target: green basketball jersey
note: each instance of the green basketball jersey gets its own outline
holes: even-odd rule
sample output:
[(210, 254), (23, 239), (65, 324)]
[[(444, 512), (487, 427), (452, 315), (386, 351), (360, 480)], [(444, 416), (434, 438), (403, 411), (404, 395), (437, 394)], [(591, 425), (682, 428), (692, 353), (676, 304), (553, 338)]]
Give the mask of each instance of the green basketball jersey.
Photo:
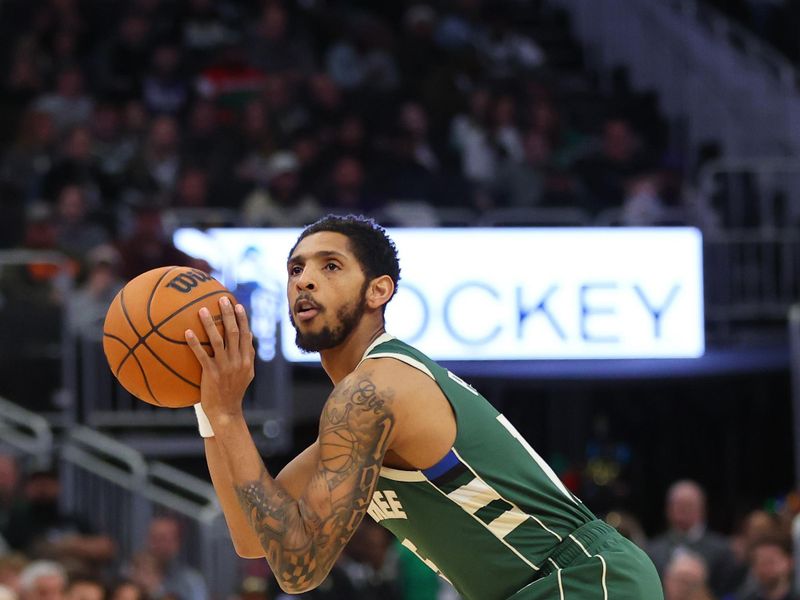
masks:
[(364, 359), (392, 357), (418, 369), (434, 379), (452, 406), (457, 423), (457, 435), (453, 448), (436, 465), (423, 471), (407, 471), (383, 467), (368, 513), (433, 570), (446, 579), (468, 600), (494, 600), (508, 598), (536, 577), (554, 548), (579, 527), (596, 518), (562, 483), (551, 469), (508, 421), (473, 388), (414, 348), (388, 335), (383, 335), (366, 351)]

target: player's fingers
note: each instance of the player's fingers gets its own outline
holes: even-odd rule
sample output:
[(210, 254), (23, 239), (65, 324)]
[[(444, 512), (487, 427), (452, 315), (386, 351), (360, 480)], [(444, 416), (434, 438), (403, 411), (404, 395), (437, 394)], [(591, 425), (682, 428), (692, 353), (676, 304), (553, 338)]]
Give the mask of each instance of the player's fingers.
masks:
[(225, 333), (225, 345), (229, 352), (232, 349), (239, 350), (239, 339), (240, 331), (234, 311), (233, 306), (228, 298), (223, 296), (219, 301)]
[(214, 357), (221, 358), (224, 354), (224, 342), (214, 322), (210, 312), (207, 308), (204, 307), (199, 310), (199, 317), (203, 325), (214, 353)]
[(202, 346), (196, 334), (190, 329), (185, 330), (185, 338), (189, 347), (192, 351), (200, 363), (202, 368), (204, 368), (208, 365), (210, 357)]
[(248, 356), (248, 352), (252, 352), (252, 344), (253, 338), (245, 308), (242, 304), (237, 304), (235, 308), (236, 319), (239, 326), (240, 336), (240, 349), (243, 356)]

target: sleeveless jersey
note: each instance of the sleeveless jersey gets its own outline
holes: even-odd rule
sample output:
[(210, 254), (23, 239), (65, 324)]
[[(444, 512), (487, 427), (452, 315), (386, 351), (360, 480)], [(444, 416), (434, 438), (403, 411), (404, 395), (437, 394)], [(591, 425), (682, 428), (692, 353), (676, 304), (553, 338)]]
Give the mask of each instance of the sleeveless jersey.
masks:
[(390, 357), (417, 368), (435, 381), (453, 408), (457, 424), (457, 434), (453, 447), (437, 464), (423, 471), (409, 471), (383, 467), (367, 513), (388, 529), (410, 550), (439, 575), (449, 581), (466, 600), (501, 600), (509, 597), (535, 578), (556, 546), (578, 528), (596, 517), (565, 487), (552, 470), (516, 430), (510, 422), (473, 388), (411, 346), (384, 333), (367, 349), (363, 360)]

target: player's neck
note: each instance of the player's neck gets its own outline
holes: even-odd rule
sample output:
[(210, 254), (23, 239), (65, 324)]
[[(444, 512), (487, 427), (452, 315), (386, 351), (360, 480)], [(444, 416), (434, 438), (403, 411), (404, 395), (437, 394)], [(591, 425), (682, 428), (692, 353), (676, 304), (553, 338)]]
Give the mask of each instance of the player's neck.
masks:
[(343, 343), (336, 347), (320, 352), (321, 362), (324, 370), (335, 385), (355, 369), (363, 357), (365, 351), (385, 330), (383, 320), (363, 319)]

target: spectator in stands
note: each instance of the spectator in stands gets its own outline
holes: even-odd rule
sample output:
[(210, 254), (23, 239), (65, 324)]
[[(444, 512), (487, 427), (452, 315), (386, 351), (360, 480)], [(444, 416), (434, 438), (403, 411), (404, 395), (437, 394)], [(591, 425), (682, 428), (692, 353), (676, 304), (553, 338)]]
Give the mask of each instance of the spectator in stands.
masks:
[(66, 309), (67, 326), (70, 332), (86, 339), (102, 341), (102, 325), (108, 308), (116, 295), (125, 283), (119, 276), (121, 261), (119, 254), (113, 246), (104, 244), (91, 249), (86, 256), (86, 275), (84, 283), (68, 297)]
[(655, 226), (663, 223), (666, 217), (665, 204), (661, 197), (658, 177), (652, 173), (643, 173), (628, 179), (624, 184), (625, 194), (622, 207), (622, 223), (629, 226)]
[(61, 156), (48, 173), (44, 181), (43, 195), (47, 200), (57, 201), (62, 188), (68, 185), (77, 185), (82, 186), (86, 200), (94, 207), (98, 207), (105, 202), (110, 202), (115, 195), (115, 191), (111, 187), (110, 182), (105, 179), (93, 151), (93, 140), (91, 130), (86, 126), (78, 126), (69, 131), (62, 146)]
[(423, 106), (417, 102), (411, 101), (405, 103), (401, 106), (399, 120), (400, 129), (408, 136), (411, 147), (411, 154), (415, 163), (432, 173), (438, 171), (440, 167), (440, 161), (430, 139), (428, 116)]
[(172, 243), (163, 226), (161, 209), (158, 205), (144, 201), (134, 207), (133, 221), (130, 233), (117, 244), (117, 248), (120, 254), (122, 263), (121, 274), (124, 280), (128, 280), (146, 271), (165, 265), (173, 265), (186, 266), (194, 264), (193, 259), (177, 249)]
[(523, 138), (524, 159), (518, 162), (507, 157), (501, 162), (492, 185), (492, 191), (495, 203), (500, 206), (525, 207), (532, 207), (542, 204), (546, 177), (551, 157), (551, 149), (547, 138), (535, 130), (529, 130)]
[(150, 600), (147, 596), (145, 591), (140, 585), (129, 579), (120, 579), (112, 584), (107, 595), (108, 600)]
[(450, 11), (445, 13), (439, 21), (435, 36), (437, 43), (448, 51), (463, 51), (475, 47), (485, 30), (484, 26), (480, 18), (481, 0), (455, 0), (450, 7)]
[(340, 564), (349, 577), (356, 591), (356, 597), (365, 600), (400, 600), (401, 596), (397, 578), (398, 574), (397, 556), (394, 551), (391, 536), (386, 529), (370, 519), (365, 519), (356, 531), (345, 549)]
[(250, 226), (265, 226), (280, 227), (301, 226), (312, 222), (321, 216), (322, 210), (315, 198), (303, 191), (300, 186), (299, 173), (299, 162), (293, 153), (282, 151), (272, 155), (267, 163), (263, 178), (265, 185), (259, 186), (248, 195), (243, 204), (242, 209), (244, 223)]
[(699, 555), (686, 551), (682, 551), (675, 554), (667, 565), (663, 578), (664, 592), (664, 600), (716, 600), (708, 587), (708, 571), (704, 560)]
[(496, 158), (490, 135), (489, 127), (492, 98), (487, 88), (477, 88), (470, 96), (468, 113), (455, 116), (451, 122), (450, 131), (450, 143), (461, 159), (461, 167), (463, 175), (472, 182), (486, 184), (495, 178)]
[(265, 3), (258, 21), (252, 31), (248, 45), (251, 64), (268, 73), (284, 73), (295, 77), (306, 76), (314, 70), (314, 57), (311, 45), (305, 32), (297, 28), (290, 32), (288, 13), (282, 4), (277, 2)]
[(189, 102), (190, 94), (189, 82), (182, 71), (180, 48), (173, 44), (162, 43), (153, 50), (150, 70), (144, 77), (142, 87), (142, 99), (147, 109), (152, 113), (180, 116)]
[(208, 593), (203, 576), (197, 571), (186, 564), (180, 557), (181, 546), (183, 542), (180, 523), (177, 519), (167, 516), (155, 517), (150, 523), (148, 530), (147, 543), (147, 552), (155, 559), (157, 568), (163, 575), (162, 585), (164, 594), (169, 595), (174, 595), (182, 600), (207, 600)]
[(180, 175), (173, 200), (170, 205), (175, 208), (207, 208), (210, 204), (207, 175), (205, 171), (195, 166), (192, 166), (185, 169)]
[(26, 200), (41, 198), (44, 178), (52, 166), (55, 153), (57, 136), (52, 117), (43, 111), (29, 109), (22, 117), (14, 144), (3, 156), (3, 163), (0, 169), (4, 179), (21, 191)]
[(137, 188), (155, 193), (169, 194), (174, 189), (181, 168), (180, 143), (180, 133), (177, 121), (173, 117), (162, 115), (154, 119), (150, 126), (146, 142), (140, 153), (132, 162), (127, 177), (130, 184)]
[(21, 501), (20, 494), (20, 476), (19, 467), (16, 456), (8, 453), (0, 453), (0, 538), (7, 527), (9, 520), (10, 514)]
[(68, 582), (65, 593), (65, 600), (106, 600), (107, 594), (107, 589), (101, 580), (91, 575), (80, 573), (69, 574)]
[(753, 583), (734, 596), (735, 600), (798, 600), (800, 596), (792, 590), (792, 552), (791, 543), (787, 537), (780, 535), (772, 535), (761, 538), (753, 544), (750, 555), (750, 566)]
[(371, 210), (373, 203), (366, 192), (366, 178), (362, 164), (356, 157), (344, 156), (335, 163), (329, 176), (328, 185), (323, 193), (321, 203), (326, 209), (343, 212), (361, 212)]
[(61, 487), (56, 472), (47, 470), (30, 473), (24, 486), (24, 496), (26, 504), (12, 512), (7, 532), (10, 545), (32, 556), (58, 559), (63, 564), (90, 571), (109, 562), (115, 556), (116, 550), (115, 544), (107, 535), (96, 533), (84, 516), (63, 512), (59, 505)]
[(143, 74), (149, 65), (150, 41), (152, 26), (147, 17), (134, 11), (122, 17), (115, 35), (109, 37), (102, 52), (98, 52), (99, 66), (98, 80), (101, 88), (107, 96), (118, 101), (129, 101), (138, 95)]
[(20, 600), (65, 600), (66, 574), (64, 569), (59, 563), (45, 560), (31, 562), (20, 574)]
[(606, 514), (604, 519), (608, 524), (612, 526), (622, 535), (633, 542), (642, 549), (646, 548), (647, 544), (647, 539), (643, 528), (638, 518), (630, 512), (623, 510), (613, 510)]
[(513, 17), (506, 5), (488, 6), (488, 28), (480, 33), (476, 41), (479, 54), (484, 63), (488, 76), (495, 81), (507, 81), (522, 74), (542, 66), (545, 62), (545, 55), (541, 48), (529, 37), (521, 34), (511, 26)]
[(190, 65), (196, 68), (209, 60), (218, 49), (229, 43), (235, 38), (235, 34), (229, 25), (223, 13), (224, 3), (211, 0), (190, 0), (185, 3), (186, 8), (180, 19), (182, 30), (182, 44), (189, 52)]
[(58, 75), (55, 91), (49, 94), (43, 95), (34, 102), (35, 109), (51, 115), (57, 130), (62, 132), (79, 125), (87, 124), (93, 110), (93, 100), (84, 91), (84, 79), (81, 70), (75, 66), (65, 67)]
[(62, 187), (58, 195), (57, 206), (57, 227), (58, 245), (61, 250), (72, 256), (82, 259), (90, 249), (109, 241), (109, 233), (104, 227), (92, 221), (90, 215), (89, 207), (84, 188), (79, 185), (68, 184)]
[(136, 591), (140, 591), (139, 600), (143, 597), (149, 600), (161, 600), (167, 596), (164, 586), (165, 573), (154, 555), (143, 549), (132, 556), (129, 566), (124, 570), (132, 585), (125, 585), (115, 590), (112, 600), (132, 600), (136, 595)]
[(221, 124), (216, 105), (210, 100), (198, 99), (191, 108), (186, 130), (182, 140), (181, 154), (184, 162), (195, 167), (183, 172), (202, 170), (206, 178), (206, 188), (211, 191), (207, 204), (216, 206), (223, 205), (233, 206), (238, 204), (239, 197), (230, 197), (235, 193), (231, 191), (230, 180), (236, 158), (235, 143), (231, 135)]
[(727, 540), (722, 536), (707, 529), (706, 521), (706, 500), (704, 492), (696, 482), (688, 480), (682, 480), (673, 484), (668, 490), (666, 500), (666, 515), (669, 527), (668, 531), (655, 538), (648, 544), (647, 551), (660, 573), (664, 576), (668, 564), (676, 552), (687, 550), (695, 553), (702, 557), (707, 564), (709, 587), (718, 597), (735, 589), (738, 584), (737, 577), (736, 562)]
[(108, 181), (113, 190), (119, 190), (123, 182), (121, 180), (130, 162), (138, 152), (140, 141), (137, 136), (128, 134), (123, 130), (122, 113), (121, 107), (115, 104), (104, 102), (95, 106), (94, 114), (91, 122), (94, 139), (93, 150), (93, 157), (104, 179)]
[(434, 9), (428, 4), (416, 4), (409, 7), (405, 13), (403, 19), (404, 26), (401, 39), (397, 49), (397, 57), (398, 67), (404, 81), (414, 96), (421, 96), (424, 90), (424, 85), (435, 69), (442, 61), (442, 51), (435, 41), (434, 36), (437, 20), (437, 15)]
[(28, 559), (22, 553), (12, 552), (8, 553), (0, 554), (0, 585), (7, 589), (18, 599), (21, 595), (21, 583), (20, 576), (29, 563)]
[(389, 50), (392, 37), (392, 32), (381, 19), (373, 15), (362, 15), (350, 22), (348, 35), (341, 38), (328, 49), (325, 58), (327, 74), (344, 90), (358, 90), (363, 92), (384, 93), (396, 90), (400, 83), (399, 72), (394, 57)]
[(590, 204), (586, 207), (592, 214), (596, 214), (607, 208), (621, 208), (625, 197), (624, 185), (626, 180), (645, 171), (648, 165), (641, 143), (626, 119), (617, 117), (606, 119), (603, 129), (602, 141), (600, 150), (580, 161), (577, 167), (585, 185), (591, 194)]
[(41, 92), (43, 85), (43, 80), (40, 67), (31, 48), (27, 48), (22, 44), (18, 44), (11, 61), (7, 77), (2, 82), (2, 93), (0, 97), (0, 107), (3, 111), (0, 115), (0, 141), (6, 143), (13, 138), (21, 117), (27, 109), (30, 102)]

